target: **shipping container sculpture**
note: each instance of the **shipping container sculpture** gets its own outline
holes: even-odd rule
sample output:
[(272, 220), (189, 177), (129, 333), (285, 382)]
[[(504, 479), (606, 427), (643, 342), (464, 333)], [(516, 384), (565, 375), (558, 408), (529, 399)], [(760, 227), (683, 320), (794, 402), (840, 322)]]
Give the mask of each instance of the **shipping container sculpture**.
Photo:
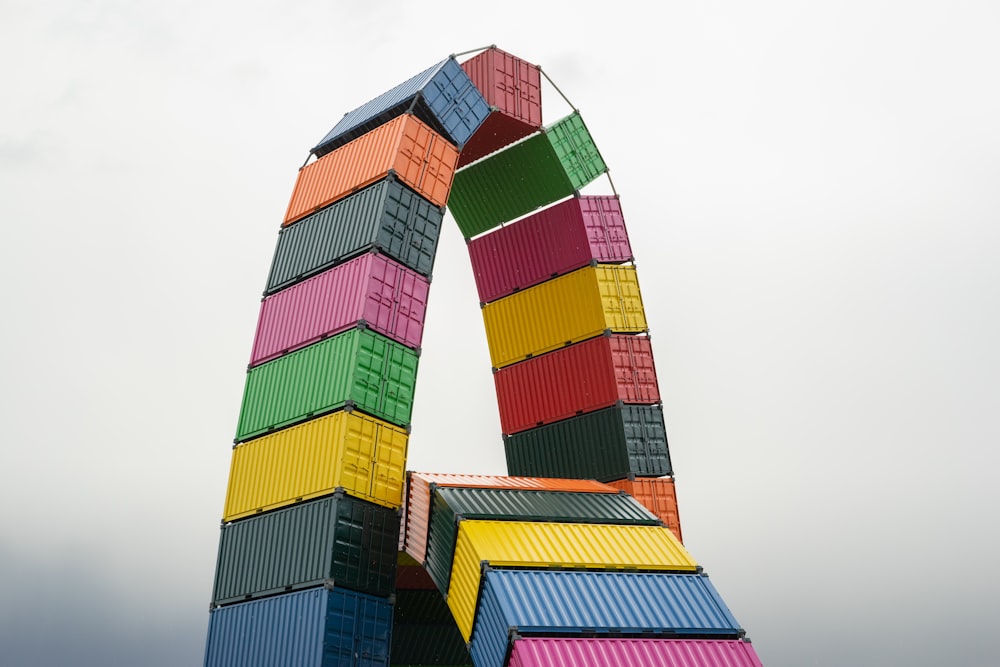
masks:
[[(644, 308), (619, 194), (581, 194), (609, 170), (579, 112), (542, 125), (542, 69), (493, 46), (464, 60), (452, 55), (348, 113), (309, 151), (314, 159), (301, 167), (283, 219), (262, 302), (238, 422), (221, 529), (204, 664), (208, 667), (304, 667), (418, 665), (532, 666), (549, 664), (761, 667), (740, 625), (682, 540), (664, 413)], [(502, 427), (509, 477), (406, 472), (406, 454), (430, 277), (446, 205), (468, 245), (487, 337)]]

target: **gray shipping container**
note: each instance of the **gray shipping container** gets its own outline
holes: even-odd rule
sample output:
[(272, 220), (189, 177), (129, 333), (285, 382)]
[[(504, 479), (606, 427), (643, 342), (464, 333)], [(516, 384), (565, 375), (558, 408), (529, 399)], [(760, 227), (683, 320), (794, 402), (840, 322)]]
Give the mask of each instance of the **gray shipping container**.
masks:
[(620, 404), (615, 406), (503, 437), (509, 475), (585, 479), (595, 479), (602, 482), (620, 480), (632, 475), (639, 477), (659, 477), (673, 474), (661, 406)]
[(463, 520), (499, 520), (641, 525), (663, 525), (659, 519), (632, 497), (627, 494), (568, 493), (564, 492), (487, 488), (435, 487), (432, 492), (433, 496), (426, 555), (426, 569), (441, 592), (447, 593), (454, 554), (459, 522)]
[(338, 588), (346, 588), (382, 597), (390, 595), (394, 591), (397, 545), (400, 519), (397, 511), (347, 496), (342, 490), (334, 495), (222, 525), (213, 597), (213, 604), (221, 605), (318, 585), (332, 580)]
[(431, 274), (443, 218), (443, 211), (391, 176), (367, 187), (280, 230), (265, 293), (270, 294), (371, 249), (376, 249), (424, 276)]

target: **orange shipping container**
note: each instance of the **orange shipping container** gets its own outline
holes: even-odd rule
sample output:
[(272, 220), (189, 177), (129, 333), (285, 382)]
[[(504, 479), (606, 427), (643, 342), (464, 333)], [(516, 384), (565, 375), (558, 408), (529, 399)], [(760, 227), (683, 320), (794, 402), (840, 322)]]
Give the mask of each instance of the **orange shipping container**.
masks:
[(431, 508), (431, 485), (450, 487), (520, 489), (572, 492), (603, 493), (618, 493), (617, 489), (593, 480), (523, 477), (407, 472), (407, 487), (405, 493), (403, 522), (401, 522), (403, 550), (417, 562), (422, 564), (425, 560)]
[(458, 158), (458, 149), (413, 115), (404, 114), (378, 127), (300, 169), (283, 224), (288, 225), (350, 194), (358, 189), (383, 179), (392, 171), (404, 183), (437, 206), (444, 206), (448, 198)]
[(661, 520), (672, 531), (679, 541), (683, 542), (677, 502), (674, 482), (673, 478), (649, 478), (629, 479), (607, 482), (608, 485), (624, 491), (632, 496)]

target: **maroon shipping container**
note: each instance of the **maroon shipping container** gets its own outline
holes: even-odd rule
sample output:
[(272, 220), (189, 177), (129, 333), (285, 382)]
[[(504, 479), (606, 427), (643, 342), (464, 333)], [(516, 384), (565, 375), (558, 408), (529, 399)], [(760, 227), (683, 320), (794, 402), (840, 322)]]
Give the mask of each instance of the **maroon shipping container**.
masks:
[(492, 46), (461, 65), (493, 110), (463, 146), (458, 163), (460, 167), (504, 147), (510, 143), (540, 130), (542, 122), (541, 99), (541, 75), (538, 67)]
[(468, 247), (480, 301), (487, 303), (555, 276), (565, 274), (594, 262), (617, 263), (631, 261), (633, 257), (618, 196), (578, 196), (554, 205), (530, 216), (470, 241)]
[(588, 340), (499, 369), (493, 373), (503, 434), (510, 434), (614, 405), (619, 401), (629, 404), (653, 404), (661, 401), (649, 337), (613, 334)]
[(250, 364), (254, 366), (348, 329), (363, 321), (369, 328), (409, 347), (416, 348), (420, 346), (429, 287), (427, 279), (383, 255), (367, 253), (263, 299)]
[(547, 667), (551, 665), (573, 665), (577, 667), (644, 667), (648, 665), (662, 665), (674, 667), (763, 667), (750, 642), (740, 640), (666, 639), (593, 637), (587, 638), (515, 638), (508, 663), (509, 667)]

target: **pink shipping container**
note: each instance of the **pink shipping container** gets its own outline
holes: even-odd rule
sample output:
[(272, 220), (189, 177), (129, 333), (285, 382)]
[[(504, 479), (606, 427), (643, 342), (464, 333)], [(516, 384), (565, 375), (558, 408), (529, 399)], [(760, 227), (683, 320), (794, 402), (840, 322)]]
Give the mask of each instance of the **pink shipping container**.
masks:
[(763, 667), (750, 642), (742, 640), (650, 639), (586, 638), (519, 638), (514, 641), (508, 663), (509, 667), (549, 667), (555, 665), (572, 665), (576, 667), (646, 667), (652, 665), (668, 667)]
[(627, 404), (654, 404), (661, 401), (649, 337), (614, 334), (591, 339), (499, 369), (494, 374), (502, 432), (507, 435), (614, 405), (620, 401)]
[(407, 472), (407, 485), (404, 502), (405, 514), (402, 522), (403, 540), (406, 554), (421, 564), (425, 561), (431, 509), (431, 485), (452, 487), (522, 489), (587, 493), (618, 493), (618, 490), (597, 481), (553, 478), (519, 477)]
[(263, 299), (260, 311), (250, 364), (254, 366), (348, 329), (363, 321), (368, 328), (412, 348), (420, 347), (429, 286), (426, 278), (382, 255), (367, 253)]
[(617, 263), (631, 261), (633, 257), (618, 196), (577, 196), (554, 205), (539, 212), (470, 241), (468, 247), (480, 301), (487, 303), (555, 276), (564, 274), (594, 262)]

